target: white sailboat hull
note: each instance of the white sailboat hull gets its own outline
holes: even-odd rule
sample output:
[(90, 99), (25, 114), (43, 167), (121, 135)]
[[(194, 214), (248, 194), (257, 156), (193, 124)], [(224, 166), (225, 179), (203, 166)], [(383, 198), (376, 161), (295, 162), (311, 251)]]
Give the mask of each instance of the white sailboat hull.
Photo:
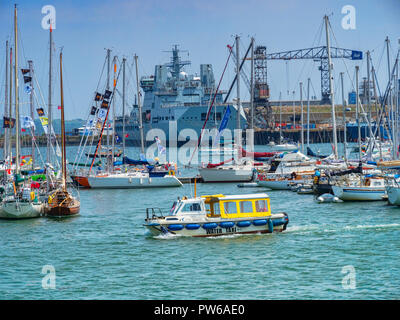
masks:
[(382, 198), (385, 194), (385, 187), (353, 187), (331, 186), (335, 196), (344, 201), (375, 201), (384, 200)]
[(395, 205), (400, 206), (400, 188), (395, 186), (387, 186), (386, 189), (388, 197), (388, 200), (391, 205)]
[(101, 188), (108, 189), (140, 188), (172, 187), (179, 187), (183, 185), (176, 177), (172, 175), (166, 175), (163, 177), (150, 177), (147, 175), (139, 176), (113, 175), (108, 176), (95, 176), (87, 178), (88, 182), (90, 188), (97, 189)]
[(244, 168), (228, 168), (230, 169), (222, 168), (199, 168), (199, 172), (204, 182), (248, 182), (252, 180), (253, 176), (253, 167), (246, 167)]
[(297, 145), (289, 144), (281, 144), (273, 146), (273, 149), (277, 151), (293, 151), (298, 149), (298, 147)]
[(43, 204), (39, 204), (27, 202), (5, 201), (0, 205), (0, 219), (24, 219), (40, 217), (43, 211)]

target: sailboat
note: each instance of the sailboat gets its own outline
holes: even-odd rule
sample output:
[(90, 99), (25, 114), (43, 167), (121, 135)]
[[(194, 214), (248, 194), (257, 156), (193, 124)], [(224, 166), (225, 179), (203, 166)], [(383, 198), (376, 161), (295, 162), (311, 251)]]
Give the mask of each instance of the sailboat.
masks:
[[(216, 164), (209, 164), (201, 166), (198, 170), (200, 175), (204, 182), (247, 182), (252, 181), (255, 172), (254, 163), (251, 159), (241, 158), (240, 141), (236, 147), (238, 159), (233, 159), (228, 162), (234, 160), (232, 164), (226, 165), (227, 161)], [(236, 129), (241, 131), (240, 122), (241, 109), (240, 94), (240, 87), (239, 48), (239, 36), (235, 36), (236, 44), (236, 81), (237, 93), (236, 102), (237, 116), (236, 118), (237, 122)], [(229, 108), (227, 108), (219, 130), (220, 134), (224, 129), (223, 124), (227, 122), (229, 118), (228, 112)], [(209, 110), (213, 107), (212, 103)], [(203, 126), (204, 129), (205, 124)]]
[(79, 214), (80, 208), (80, 201), (76, 198), (71, 195), (67, 188), (66, 165), (66, 148), (65, 133), (64, 110), (63, 88), (62, 67), (62, 51), (60, 54), (60, 80), (61, 102), (61, 126), (62, 148), (62, 180), (60, 186), (53, 193), (49, 195), (48, 202), (46, 209), (46, 215), (50, 217), (66, 217), (73, 216)]
[[(0, 204), (0, 218), (7, 219), (22, 219), (39, 217), (43, 211), (43, 205), (38, 198), (37, 194), (32, 190), (30, 185), (25, 182), (25, 179), (21, 178), (20, 171), (20, 156), (19, 152), (20, 146), (20, 134), (19, 121), (16, 121), (16, 143), (15, 148), (16, 152), (15, 171), (11, 164), (7, 177), (7, 181), (5, 187), (5, 194)], [(18, 42), (17, 19), (17, 8), (15, 4), (14, 13), (14, 19), (15, 61), (14, 78), (15, 100), (15, 115), (16, 119), (19, 119), (19, 89), (17, 76), (18, 64)], [(12, 159), (11, 148), (9, 149), (9, 159)]]
[[(93, 169), (94, 165), (94, 161), (98, 156), (105, 125), (108, 117), (110, 107), (108, 106), (97, 146), (95, 152), (90, 155), (91, 161), (90, 169), (85, 172), (75, 172), (71, 177), (75, 184), (81, 187), (97, 189), (95, 188), (110, 189), (135, 188), (175, 187), (180, 187), (183, 185), (175, 175), (175, 170), (169, 169), (163, 170), (164, 166), (153, 164), (147, 161), (135, 161), (125, 156), (125, 135), (123, 138), (123, 147), (121, 152), (123, 156), (122, 167), (115, 167), (114, 157), (112, 157), (114, 147), (109, 151), (107, 159), (107, 170), (95, 173)], [(139, 116), (139, 125), (141, 136), (141, 153), (144, 154), (144, 138), (142, 120), (141, 116)], [(140, 101), (138, 73), (137, 68), (137, 56), (135, 56), (136, 66), (136, 79), (138, 91), (138, 99), (139, 115), (142, 114)], [(122, 65), (123, 77), (123, 110), (125, 110), (125, 58)], [(110, 103), (113, 101), (116, 89), (117, 79), (114, 77), (114, 85), (113, 92), (109, 91)], [(114, 64), (114, 73), (116, 73), (117, 64)], [(109, 53), (106, 58), (109, 59)], [(122, 118), (125, 119), (125, 113)], [(115, 109), (115, 102), (113, 106)]]

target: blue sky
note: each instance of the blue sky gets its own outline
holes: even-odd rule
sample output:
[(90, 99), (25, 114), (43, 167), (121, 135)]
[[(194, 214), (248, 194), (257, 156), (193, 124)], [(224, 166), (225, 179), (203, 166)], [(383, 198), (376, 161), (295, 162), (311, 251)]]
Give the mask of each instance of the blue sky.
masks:
[[(235, 34), (241, 35), (241, 52), (245, 51), (252, 35), (258, 44), (267, 46), (268, 53), (324, 45), (325, 35), (320, 36), (319, 30), (324, 15), (329, 14), (335, 38), (332, 42), (332, 46), (372, 52), (372, 57), (378, 72), (381, 87), (386, 86), (387, 77), (386, 54), (383, 50), (385, 37), (389, 36), (391, 43), (391, 59), (397, 51), (400, 34), (400, 0), (345, 1), (337, 0), (289, 0), (285, 1), (257, 0), (220, 0), (208, 1), (175, 0), (165, 1), (149, 0), (57, 1), (17, 1), (19, 12), (19, 24), (21, 43), (19, 58), (21, 67), (25, 65), (24, 60), (33, 59), (45, 102), (47, 101), (48, 45), (48, 31), (41, 28), (42, 6), (52, 4), (56, 9), (56, 27), (54, 37), (58, 57), (59, 48), (63, 47), (65, 82), (66, 119), (86, 118), (104, 61), (105, 48), (112, 48), (112, 54), (127, 58), (130, 66), (135, 52), (139, 57), (139, 70), (141, 75), (154, 73), (154, 65), (169, 62), (169, 53), (164, 51), (171, 50), (172, 45), (179, 44), (181, 49), (188, 50), (182, 57), (192, 61), (192, 65), (185, 69), (190, 73), (199, 73), (199, 63), (212, 63), (218, 81), (228, 54), (226, 45), (233, 43)], [(320, 97), (320, 74), (314, 61), (290, 61), (287, 67), (284, 61), (271, 61), (268, 65), (268, 77), (272, 99), (277, 99), (281, 90), (285, 99), (288, 86), (291, 93), (294, 89), (298, 99), (299, 81), (306, 83), (309, 76), (312, 80), (312, 85), (316, 95)], [(0, 101), (4, 101), (5, 40), (12, 40), (13, 28), (13, 1), (0, 0)], [(338, 72), (348, 72), (345, 77), (345, 86), (350, 90), (350, 79), (354, 79), (354, 68), (356, 64), (360, 65), (360, 76), (366, 76), (365, 60), (360, 62), (334, 60), (335, 83), (338, 84)], [(343, 15), (340, 11), (344, 5), (353, 5), (356, 10), (356, 30), (345, 30), (340, 26)], [(227, 88), (234, 75), (234, 66), (231, 62), (223, 82), (223, 88)], [(128, 72), (130, 79), (128, 100), (133, 101), (135, 90), (133, 72)], [(59, 104), (58, 76), (55, 76), (54, 91), (55, 105)], [(21, 89), (22, 108), (27, 110), (27, 96)], [(242, 98), (248, 97), (247, 89), (242, 85)], [(54, 66), (58, 74), (58, 63)], [(338, 100), (341, 93), (337, 92)]]

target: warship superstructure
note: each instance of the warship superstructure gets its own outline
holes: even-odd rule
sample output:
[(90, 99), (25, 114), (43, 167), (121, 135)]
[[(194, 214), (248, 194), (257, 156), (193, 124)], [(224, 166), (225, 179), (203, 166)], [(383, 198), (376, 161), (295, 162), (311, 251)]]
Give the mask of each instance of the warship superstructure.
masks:
[[(232, 130), (232, 139), (234, 129), (236, 129), (237, 106), (233, 104), (223, 103), (223, 96), (227, 92), (220, 90), (216, 93), (216, 84), (211, 64), (200, 64), (200, 75), (189, 75), (183, 70), (185, 66), (190, 65), (191, 61), (184, 61), (180, 59), (178, 46), (176, 44), (172, 50), (172, 57), (170, 62), (162, 65), (156, 65), (154, 75), (141, 77), (140, 86), (144, 92), (142, 111), (143, 128), (145, 140), (147, 132), (152, 129), (159, 129), (163, 131), (167, 142), (171, 139), (170, 134), (170, 125), (174, 126), (176, 121), (176, 128), (177, 136), (182, 132), (184, 137), (188, 131), (181, 132), (185, 129), (192, 129), (199, 136), (207, 115), (208, 110), (215, 95), (215, 99), (212, 110), (205, 128), (210, 130), (218, 127), (227, 108), (231, 110), (229, 120), (226, 128)], [(139, 119), (138, 115), (139, 111), (137, 104), (131, 111), (129, 116), (125, 115), (125, 135), (126, 143), (130, 145), (140, 145)], [(116, 133), (122, 138), (123, 126), (122, 116), (116, 120)], [(246, 116), (241, 107), (241, 130), (246, 128)], [(175, 135), (174, 139), (186, 141), (188, 137), (178, 138)], [(155, 141), (147, 141), (148, 144)]]

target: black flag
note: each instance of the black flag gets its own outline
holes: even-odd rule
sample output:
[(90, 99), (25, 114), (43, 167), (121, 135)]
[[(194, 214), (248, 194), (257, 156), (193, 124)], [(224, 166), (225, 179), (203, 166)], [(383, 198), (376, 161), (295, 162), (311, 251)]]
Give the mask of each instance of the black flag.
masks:
[(97, 92), (95, 96), (95, 100), (94, 98), (95, 101), (99, 101), (103, 99), (103, 96), (99, 93)]
[(37, 112), (39, 116), (39, 117), (44, 116), (44, 112), (43, 108), (39, 108), (38, 107)]
[(25, 74), (30, 72), (30, 69), (21, 69), (22, 74)]
[(108, 107), (109, 102), (107, 100), (103, 100), (102, 105), (101, 103), (101, 108), (107, 109)]
[(103, 98), (105, 99), (109, 99), (111, 95), (112, 92), (108, 90), (105, 90), (105, 92)]
[(14, 118), (4, 117), (3, 118), (3, 128), (14, 128), (15, 123), (15, 119)]
[(26, 83), (31, 82), (32, 78), (31, 76), (24, 76), (24, 83)]
[(97, 108), (94, 106), (92, 106), (90, 114), (93, 115), (95, 115), (97, 111)]

